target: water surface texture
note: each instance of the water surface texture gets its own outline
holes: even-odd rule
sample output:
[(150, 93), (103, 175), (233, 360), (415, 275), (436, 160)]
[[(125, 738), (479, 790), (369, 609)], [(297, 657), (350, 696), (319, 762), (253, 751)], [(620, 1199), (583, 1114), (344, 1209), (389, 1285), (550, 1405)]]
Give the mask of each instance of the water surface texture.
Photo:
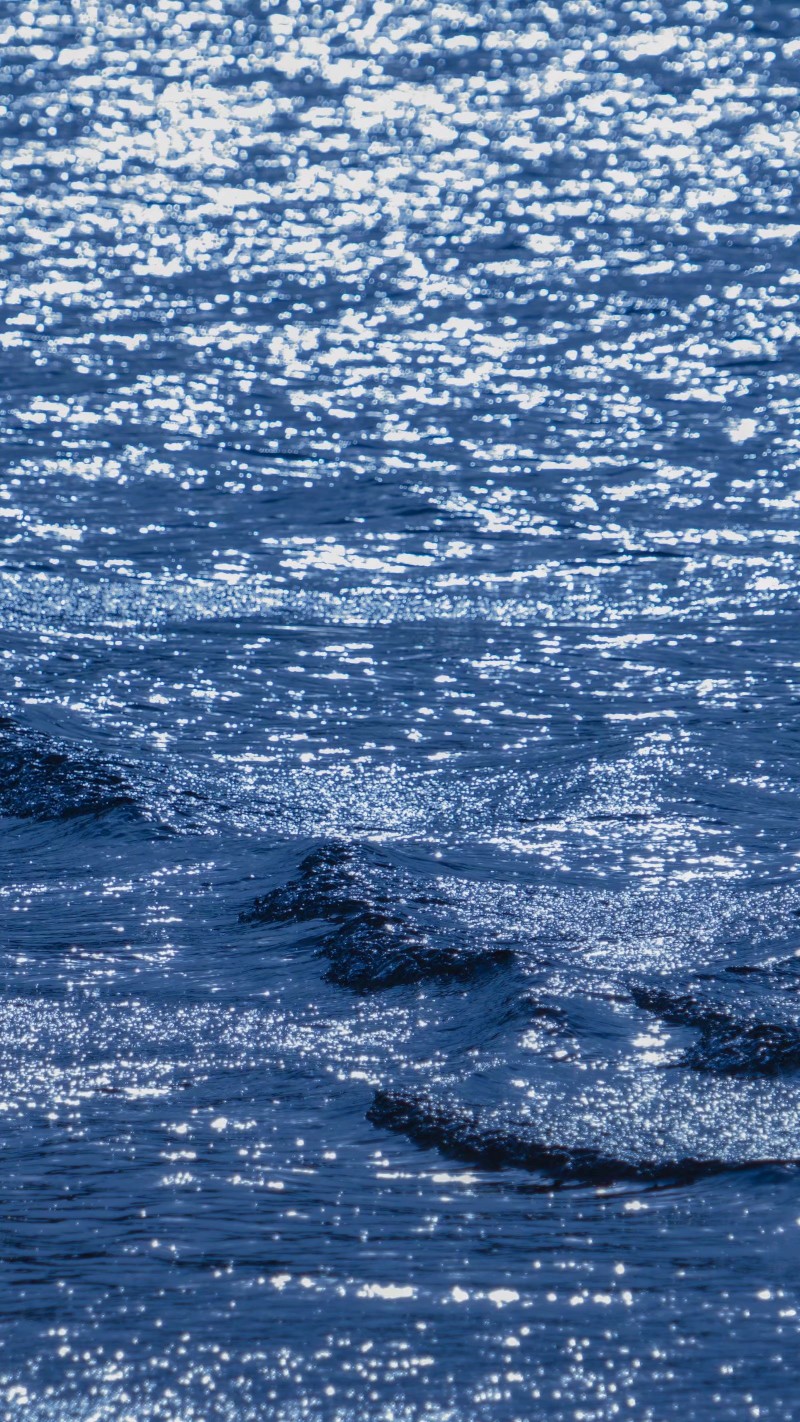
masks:
[(800, 1386), (800, 730), (799, 288), (800, 8), (785, 2), (526, 0), (301, 0), (13, 0), (0, 10), (0, 363), (2, 975), (0, 1002), (0, 1402), (3, 1416), (41, 1422), (586, 1422), (793, 1418)]

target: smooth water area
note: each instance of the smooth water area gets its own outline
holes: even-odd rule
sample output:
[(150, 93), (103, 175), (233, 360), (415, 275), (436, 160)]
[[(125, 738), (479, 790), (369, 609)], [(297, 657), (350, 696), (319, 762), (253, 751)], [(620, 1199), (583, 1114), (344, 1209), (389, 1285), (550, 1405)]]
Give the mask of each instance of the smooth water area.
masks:
[(2, 818), (0, 1053), (0, 1411), (36, 1422), (418, 1422), (796, 1418), (800, 1369), (800, 730), (800, 323), (800, 8), (781, 0), (564, 0), (308, 0), (12, 0), (0, 9), (0, 618), (0, 814)]

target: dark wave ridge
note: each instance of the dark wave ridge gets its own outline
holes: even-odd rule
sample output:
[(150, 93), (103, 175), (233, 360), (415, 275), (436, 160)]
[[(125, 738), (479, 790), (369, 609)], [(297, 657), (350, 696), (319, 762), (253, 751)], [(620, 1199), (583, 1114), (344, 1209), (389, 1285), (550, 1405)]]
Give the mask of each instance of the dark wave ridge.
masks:
[(2, 716), (0, 720), (0, 814), (6, 817), (44, 821), (65, 819), (82, 815), (100, 816), (119, 809), (134, 813), (138, 810), (137, 798), (123, 773), (92, 754), (74, 746), (69, 746), (21, 726), (12, 717)]
[(791, 1009), (797, 1007), (784, 992), (753, 991), (753, 978), (729, 980), (729, 984), (694, 982), (682, 990), (658, 985), (634, 985), (630, 991), (637, 1006), (655, 1015), (667, 1024), (697, 1032), (697, 1040), (685, 1048), (678, 1064), (696, 1070), (736, 1076), (763, 1077), (782, 1075), (800, 1070), (800, 1023)]
[(442, 924), (442, 910), (449, 910), (446, 901), (438, 895), (408, 894), (403, 878), (383, 857), (360, 846), (328, 842), (305, 856), (295, 880), (261, 897), (241, 915), (242, 921), (273, 924), (321, 921), (329, 926), (317, 948), (328, 961), (327, 980), (361, 994), (435, 980), (466, 982), (488, 971), (512, 965), (515, 951), (506, 945), (466, 942), (469, 933)]
[(472, 1111), (452, 1100), (437, 1101), (425, 1093), (386, 1090), (377, 1092), (366, 1116), (376, 1126), (403, 1134), (421, 1148), (435, 1149), (445, 1156), (492, 1171), (516, 1169), (545, 1177), (547, 1184), (607, 1186), (629, 1182), (658, 1185), (684, 1185), (709, 1175), (766, 1166), (783, 1166), (796, 1163), (783, 1159), (733, 1160), (720, 1157), (680, 1156), (648, 1159), (612, 1154), (589, 1146), (571, 1146), (543, 1140), (533, 1124), (498, 1122), (482, 1112)]

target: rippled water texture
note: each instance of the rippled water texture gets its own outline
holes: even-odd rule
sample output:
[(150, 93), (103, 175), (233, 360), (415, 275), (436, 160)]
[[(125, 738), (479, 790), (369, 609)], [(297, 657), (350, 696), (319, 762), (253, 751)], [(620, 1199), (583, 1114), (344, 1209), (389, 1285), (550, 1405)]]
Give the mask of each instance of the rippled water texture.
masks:
[(0, 999), (0, 1412), (36, 1422), (652, 1422), (797, 1418), (800, 1236), (799, 550), (800, 8), (783, 1), (460, 1), (10, 0), (0, 11), (0, 364), (2, 975)]

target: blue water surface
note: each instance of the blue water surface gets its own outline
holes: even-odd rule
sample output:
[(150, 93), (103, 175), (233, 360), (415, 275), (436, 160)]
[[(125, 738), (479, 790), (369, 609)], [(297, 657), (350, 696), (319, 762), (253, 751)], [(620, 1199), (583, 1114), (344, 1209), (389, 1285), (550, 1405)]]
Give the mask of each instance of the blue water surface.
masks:
[(652, 1422), (797, 1418), (800, 1318), (800, 430), (800, 6), (778, 0), (186, 0), (8, 0), (0, 9), (0, 619), (0, 814), (2, 818), (0, 1053), (0, 1413), (29, 1422)]

